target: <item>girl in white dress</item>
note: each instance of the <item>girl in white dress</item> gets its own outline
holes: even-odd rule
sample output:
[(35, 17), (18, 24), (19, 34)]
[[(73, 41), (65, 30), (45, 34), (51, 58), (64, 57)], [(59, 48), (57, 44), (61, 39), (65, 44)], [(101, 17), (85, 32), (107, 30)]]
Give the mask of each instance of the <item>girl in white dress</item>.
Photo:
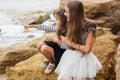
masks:
[(74, 0), (75, 1), (70, 1), (66, 4), (65, 9), (65, 15), (67, 18), (68, 24), (67, 28), (67, 32), (66, 37), (62, 36), (61, 37), (62, 42), (63, 42), (68, 45), (69, 45), (68, 49), (66, 50), (62, 56), (60, 61), (55, 71), (58, 75), (58, 79), (56, 80), (94, 80), (94, 77), (96, 77), (97, 70), (100, 70), (102, 67), (101, 63), (99, 61), (96, 56), (95, 56), (91, 50), (95, 35), (96, 31), (96, 26), (94, 22), (90, 21), (84, 17), (84, 8), (82, 2)]

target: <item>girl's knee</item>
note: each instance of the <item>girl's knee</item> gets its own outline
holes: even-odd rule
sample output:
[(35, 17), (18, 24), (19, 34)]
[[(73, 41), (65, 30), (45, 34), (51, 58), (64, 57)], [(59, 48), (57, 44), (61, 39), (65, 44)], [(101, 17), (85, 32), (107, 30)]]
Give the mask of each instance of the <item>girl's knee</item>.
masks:
[(53, 48), (47, 45), (42, 45), (40, 51), (43, 53), (53, 53), (54, 49), (53, 51)]
[(43, 42), (38, 42), (37, 44), (37, 48), (39, 51), (44, 44), (45, 46), (45, 43)]
[(48, 46), (46, 45), (42, 45), (40, 50), (43, 54), (44, 53), (48, 50)]

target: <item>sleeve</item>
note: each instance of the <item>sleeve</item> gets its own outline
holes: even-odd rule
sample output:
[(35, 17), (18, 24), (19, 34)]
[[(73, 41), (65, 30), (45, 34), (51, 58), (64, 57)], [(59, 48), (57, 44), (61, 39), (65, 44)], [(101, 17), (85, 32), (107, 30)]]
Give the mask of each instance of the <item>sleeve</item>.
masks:
[(88, 29), (88, 34), (90, 30), (91, 31), (92, 30), (95, 38), (96, 34), (96, 24), (92, 22), (90, 24), (89, 22)]
[(66, 44), (62, 42), (61, 41), (60, 46), (62, 49), (69, 49), (69, 46)]
[(55, 26), (49, 26), (41, 24), (39, 24), (38, 27), (39, 30), (43, 30), (47, 32), (55, 32), (56, 30)]

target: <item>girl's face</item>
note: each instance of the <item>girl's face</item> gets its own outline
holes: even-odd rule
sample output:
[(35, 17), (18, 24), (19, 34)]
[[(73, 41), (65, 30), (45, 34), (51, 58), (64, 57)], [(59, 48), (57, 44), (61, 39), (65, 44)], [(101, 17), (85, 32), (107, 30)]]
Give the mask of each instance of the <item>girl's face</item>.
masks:
[(65, 7), (65, 11), (64, 15), (66, 16), (67, 20), (68, 22), (70, 18), (69, 8), (66, 6)]
[(56, 19), (55, 22), (57, 27), (60, 27), (61, 26), (61, 22), (59, 16), (56, 15)]

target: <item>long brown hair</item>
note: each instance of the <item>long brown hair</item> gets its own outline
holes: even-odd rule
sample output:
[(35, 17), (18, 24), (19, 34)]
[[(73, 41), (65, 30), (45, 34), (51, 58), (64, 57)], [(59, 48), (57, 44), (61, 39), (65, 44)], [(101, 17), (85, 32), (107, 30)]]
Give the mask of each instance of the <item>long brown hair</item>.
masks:
[(57, 32), (56, 30), (57, 36), (63, 35), (64, 36), (65, 36), (67, 31), (66, 24), (67, 19), (65, 15), (64, 14), (65, 10), (64, 9), (60, 9), (54, 14), (57, 16), (58, 16), (61, 22), (61, 26), (57, 28)]
[(67, 35), (68, 39), (76, 43), (81, 44), (81, 35), (85, 25), (86, 19), (85, 21), (84, 12), (84, 7), (82, 3), (82, 2), (75, 0), (73, 1), (69, 1), (66, 6), (68, 7), (69, 11), (69, 16), (70, 16), (67, 29)]

